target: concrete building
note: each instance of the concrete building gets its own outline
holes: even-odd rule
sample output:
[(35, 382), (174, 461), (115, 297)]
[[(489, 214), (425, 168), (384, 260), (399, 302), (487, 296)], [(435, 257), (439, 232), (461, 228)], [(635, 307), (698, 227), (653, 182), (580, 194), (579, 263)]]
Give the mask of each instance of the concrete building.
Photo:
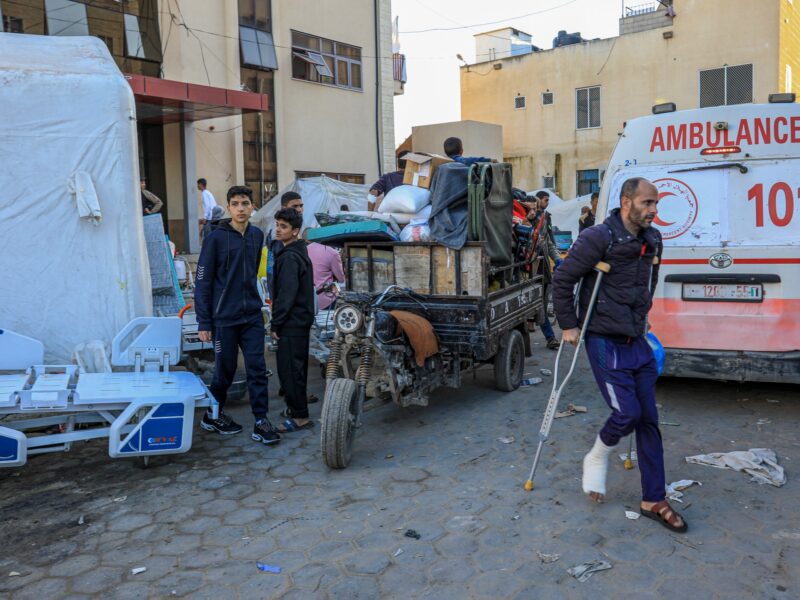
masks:
[(405, 75), (403, 55), (393, 54), (390, 0), (340, 0), (334, 3), (309, 0), (234, 0), (207, 2), (169, 0), (0, 0), (4, 32), (46, 35), (93, 35), (101, 38), (132, 86), (137, 102), (141, 174), (147, 178), (147, 187), (165, 201), (163, 212), (171, 238), (181, 250), (199, 251), (197, 178), (204, 177), (218, 204), (224, 205), (228, 186), (245, 183), (253, 188), (258, 206), (295, 178), (322, 174), (352, 182), (372, 182), (384, 171), (395, 169), (393, 110), (393, 96), (402, 91)]
[(650, 113), (654, 104), (674, 101), (680, 109), (751, 102), (767, 102), (769, 93), (799, 90), (791, 77), (800, 67), (800, 3), (788, 0), (674, 0), (668, 10), (664, 4), (654, 2), (628, 7), (620, 22), (620, 36), (608, 39), (585, 41), (577, 34), (570, 34), (578, 43), (462, 67), (460, 73), (462, 118), (502, 125), (504, 159), (513, 164), (515, 185), (527, 189), (553, 186), (562, 197), (571, 198), (597, 189), (614, 146), (627, 120)]

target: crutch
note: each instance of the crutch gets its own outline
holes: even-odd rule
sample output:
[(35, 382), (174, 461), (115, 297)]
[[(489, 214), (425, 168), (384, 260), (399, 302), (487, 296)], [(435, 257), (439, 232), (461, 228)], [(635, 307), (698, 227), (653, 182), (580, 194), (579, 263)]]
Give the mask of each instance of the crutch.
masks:
[[(624, 468), (627, 470), (632, 470), (634, 466), (632, 459), (633, 445), (635, 434), (635, 432), (632, 432), (629, 437), (629, 448), (626, 460), (624, 462)], [(654, 256), (652, 261), (648, 283), (648, 289), (652, 294), (652, 274), (655, 265), (659, 264), (659, 260), (658, 256)], [(645, 322), (645, 336), (647, 333), (647, 316)]]
[[(570, 368), (560, 385), (558, 384), (559, 364), (560, 357), (565, 344), (562, 336), (553, 371), (554, 375), (553, 385), (539, 434), (539, 442), (528, 479), (523, 486), (526, 491), (532, 491), (534, 486), (533, 480), (543, 447), (548, 438), (560, 396), (575, 367), (579, 353), (600, 287), (603, 276), (610, 271), (610, 265), (604, 262), (598, 262), (594, 267), (597, 277), (592, 293), (576, 349), (573, 356)], [(577, 305), (583, 280), (577, 286), (575, 297), (575, 304)]]

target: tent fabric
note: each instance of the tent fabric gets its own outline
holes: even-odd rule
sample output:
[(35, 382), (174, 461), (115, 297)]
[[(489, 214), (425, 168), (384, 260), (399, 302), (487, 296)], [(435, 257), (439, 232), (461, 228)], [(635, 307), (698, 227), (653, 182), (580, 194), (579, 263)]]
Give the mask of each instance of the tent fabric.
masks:
[(554, 206), (552, 202), (548, 205), (547, 211), (551, 216), (551, 220), (553, 227), (561, 231), (568, 231), (572, 232), (573, 241), (579, 235), (579, 220), (582, 208), (590, 205), (591, 195), (586, 195), (567, 201), (562, 201)]
[(135, 105), (132, 91), (102, 41), (93, 37), (63, 37), (0, 33), (0, 202), (0, 327), (43, 341), (47, 363), (69, 363), (74, 346), (93, 339), (108, 343), (133, 317), (152, 315), (150, 275), (144, 237), (139, 188)]
[(275, 214), (280, 208), (280, 197), (288, 191), (294, 191), (300, 194), (303, 200), (304, 219), (303, 228), (320, 226), (314, 214), (319, 213), (334, 215), (339, 214), (341, 205), (346, 204), (351, 212), (367, 211), (370, 185), (346, 183), (324, 176), (308, 178), (296, 180), (282, 190), (251, 216), (250, 222), (266, 233), (272, 229)]

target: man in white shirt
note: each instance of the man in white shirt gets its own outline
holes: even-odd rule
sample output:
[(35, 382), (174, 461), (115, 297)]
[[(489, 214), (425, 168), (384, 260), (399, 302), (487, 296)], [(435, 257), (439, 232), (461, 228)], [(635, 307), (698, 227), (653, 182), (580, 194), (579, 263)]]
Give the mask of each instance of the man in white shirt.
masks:
[(212, 220), (212, 211), (217, 204), (213, 195), (207, 188), (207, 181), (203, 178), (197, 179), (197, 188), (201, 193), (203, 209), (203, 213), (199, 221), (201, 227), (208, 221)]

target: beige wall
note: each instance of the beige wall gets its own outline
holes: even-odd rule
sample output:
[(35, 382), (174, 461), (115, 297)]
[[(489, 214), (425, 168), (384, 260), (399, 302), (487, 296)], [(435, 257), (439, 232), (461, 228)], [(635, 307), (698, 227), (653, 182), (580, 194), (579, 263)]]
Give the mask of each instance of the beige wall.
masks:
[[(339, 173), (364, 174), (367, 184), (377, 179), (379, 155), (382, 161), (393, 156), (393, 80), (384, 78), (382, 92), (377, 102), (379, 129), (376, 133), (376, 56), (374, 3), (363, 0), (340, 0), (336, 2), (319, 2), (315, 0), (273, 1), (273, 30), (279, 66), (275, 81), (276, 95), (275, 99), (279, 188), (293, 181), (295, 171), (317, 171)], [(293, 79), (291, 67), (291, 29), (361, 47), (362, 53), (362, 92)], [(381, 54), (385, 52), (391, 75), (391, 47), (384, 42)], [(381, 0), (383, 20), (390, 16), (388, 0)]]
[(502, 159), (503, 155), (503, 146), (502, 127), (494, 124), (471, 121), (451, 122), (412, 127), (412, 142), (414, 151), (432, 154), (444, 154), (443, 145), (444, 140), (449, 137), (458, 137), (462, 140), (464, 148), (464, 156), (479, 156), (491, 158)]
[[(529, 189), (540, 187), (544, 175), (556, 175), (559, 194), (566, 198), (575, 197), (577, 169), (604, 169), (626, 119), (650, 113), (652, 105), (667, 101), (676, 102), (679, 109), (697, 108), (699, 104), (699, 70), (746, 63), (754, 63), (754, 93), (756, 102), (766, 102), (769, 92), (780, 91), (778, 71), (779, 8), (789, 0), (675, 0), (676, 17), (672, 26), (515, 57), (461, 69), (461, 94), (462, 118), (502, 124), (504, 158), (514, 165), (514, 186)], [(575, 100), (576, 88), (601, 85), (601, 128), (576, 130)], [(519, 94), (527, 96), (527, 109), (514, 111), (514, 97)], [(554, 105), (542, 106), (540, 94), (545, 91), (554, 92)], [(664, 39), (662, 33), (673, 31), (672, 39)], [(493, 64), (503, 65), (500, 70), (493, 70)]]
[[(279, 190), (293, 181), (295, 171), (321, 171), (363, 174), (368, 184), (378, 178), (378, 157), (392, 168), (394, 164), (394, 123), (391, 39), (391, 0), (380, 0), (379, 11), (382, 85), (377, 107), (379, 112), (379, 141), (376, 137), (375, 114), (376, 109), (374, 3), (366, 0), (345, 0), (324, 3), (313, 0), (272, 0), (272, 25), (278, 65), (275, 75), (275, 95), (270, 100), (275, 108)], [(220, 2), (181, 2), (184, 17), (189, 27), (211, 33), (197, 32), (201, 41), (178, 25), (182, 18), (176, 11), (174, 1), (160, 0), (160, 28), (164, 52), (163, 77), (167, 79), (240, 90), (241, 78), (237, 3), (231, 0)], [(362, 47), (363, 91), (354, 91), (291, 79), (291, 29)], [(195, 122), (196, 177), (205, 177), (218, 203), (224, 207), (227, 187), (244, 182), (243, 148), (241, 128), (242, 120), (239, 116)], [(180, 156), (180, 125), (165, 126), (165, 144), (169, 198), (181, 198), (183, 194)], [(182, 219), (182, 210), (170, 203), (170, 219)]]
[[(240, 83), (238, 32), (238, 8), (236, 2), (181, 2), (182, 15), (177, 13), (175, 1), (160, 0), (160, 31), (164, 53), (162, 66), (164, 79), (238, 90)], [(225, 206), (225, 195), (229, 187), (243, 182), (243, 152), (241, 132), (241, 117), (235, 116), (194, 122), (196, 168), (197, 178), (207, 178), (209, 188), (220, 206)], [(181, 124), (172, 124), (164, 128), (168, 199), (184, 198), (181, 156)], [(170, 221), (183, 219), (183, 203), (170, 201)], [(211, 32), (217, 35), (200, 32), (192, 35), (176, 24), (172, 23), (171, 12), (179, 24), (184, 17), (189, 28)], [(199, 194), (197, 193), (198, 210), (202, 213)]]
[[(796, 93), (800, 90), (800, 9), (794, 1), (784, 0), (781, 3), (780, 28), (780, 54), (778, 70), (779, 86), (775, 91), (779, 92), (790, 91)], [(791, 70), (791, 85), (787, 88), (786, 69), (787, 64)]]

